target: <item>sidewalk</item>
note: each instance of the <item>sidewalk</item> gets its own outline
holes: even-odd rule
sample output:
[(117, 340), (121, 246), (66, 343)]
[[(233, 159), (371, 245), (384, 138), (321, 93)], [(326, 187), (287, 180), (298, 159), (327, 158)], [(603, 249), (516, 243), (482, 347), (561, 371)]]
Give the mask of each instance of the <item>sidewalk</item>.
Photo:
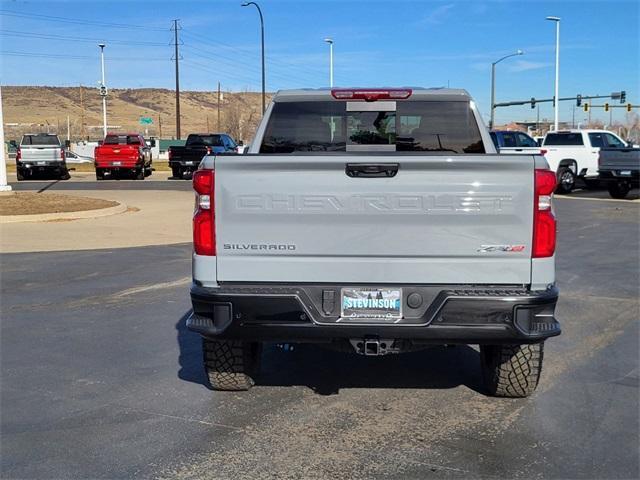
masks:
[(6, 224), (0, 225), (0, 253), (89, 250), (107, 248), (119, 248), (149, 245), (162, 245), (188, 242), (192, 241), (192, 231), (191, 220), (193, 209), (193, 193), (184, 191), (169, 191), (105, 190), (101, 191), (83, 190), (65, 191), (65, 194), (113, 200), (127, 205), (128, 209), (123, 213), (106, 217), (66, 221)]

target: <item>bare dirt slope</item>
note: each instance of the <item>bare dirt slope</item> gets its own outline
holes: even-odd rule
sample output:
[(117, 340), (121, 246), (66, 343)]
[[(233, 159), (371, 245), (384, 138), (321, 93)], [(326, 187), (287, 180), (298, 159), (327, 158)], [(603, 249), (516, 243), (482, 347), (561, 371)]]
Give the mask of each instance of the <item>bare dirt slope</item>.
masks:
[[(26, 132), (51, 131), (66, 137), (66, 122), (69, 115), (72, 139), (80, 139), (82, 134), (96, 140), (102, 136), (102, 113), (101, 98), (96, 87), (3, 86), (4, 119), (7, 139), (14, 139)], [(217, 125), (217, 92), (181, 91), (181, 133), (184, 138), (189, 132), (215, 131), (224, 130), (239, 139), (250, 139), (261, 116), (261, 93), (249, 92), (235, 93), (223, 92), (221, 104), (221, 123)], [(175, 94), (173, 90), (154, 88), (136, 89), (110, 89), (107, 103), (108, 123), (113, 129), (144, 132), (148, 128), (148, 134), (168, 138), (175, 136)], [(140, 117), (152, 118), (153, 124), (144, 126), (140, 124)]]

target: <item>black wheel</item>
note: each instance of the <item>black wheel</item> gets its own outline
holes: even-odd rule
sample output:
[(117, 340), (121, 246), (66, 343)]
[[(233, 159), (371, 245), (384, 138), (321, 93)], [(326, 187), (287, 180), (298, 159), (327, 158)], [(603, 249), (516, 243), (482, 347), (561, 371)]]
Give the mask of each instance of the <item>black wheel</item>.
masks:
[(104, 172), (102, 169), (96, 168), (96, 180), (99, 181), (104, 180)]
[(520, 398), (529, 396), (537, 387), (542, 367), (544, 342), (540, 343), (520, 345), (482, 345), (480, 349), (483, 375), (485, 386), (489, 394), (500, 397)]
[(17, 181), (21, 181), (25, 180), (25, 177), (20, 170), (18, 170), (16, 171)]
[(60, 176), (60, 180), (68, 180), (72, 177), (71, 176), (68, 170), (65, 169), (61, 174)]
[(608, 184), (608, 190), (611, 197), (617, 199), (624, 199), (630, 191), (631, 187), (629, 182), (623, 181), (613, 181)]
[(182, 177), (182, 171), (180, 167), (174, 167), (176, 166), (172, 167), (172, 174), (173, 178), (181, 179)]
[(557, 182), (556, 193), (563, 194), (569, 194), (574, 189), (575, 185), (576, 178), (574, 172), (570, 168), (566, 167), (559, 167), (557, 174)]
[(203, 345), (204, 367), (211, 386), (214, 390), (236, 391), (242, 391), (250, 389), (254, 384), (254, 378), (258, 371), (261, 354), (261, 344), (256, 342), (246, 342), (230, 340), (214, 340), (203, 338)]
[(144, 165), (137, 170), (136, 171), (136, 180), (144, 180), (145, 178), (145, 172)]

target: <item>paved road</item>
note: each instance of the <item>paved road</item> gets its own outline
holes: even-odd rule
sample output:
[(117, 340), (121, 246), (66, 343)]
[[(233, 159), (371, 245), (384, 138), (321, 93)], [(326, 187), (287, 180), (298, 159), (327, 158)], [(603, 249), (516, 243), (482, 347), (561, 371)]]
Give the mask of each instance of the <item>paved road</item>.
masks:
[(548, 342), (541, 386), (532, 398), (521, 400), (492, 399), (481, 394), (477, 352), (470, 347), (439, 348), (387, 358), (367, 358), (305, 346), (289, 354), (270, 346), (264, 353), (264, 369), (254, 390), (246, 393), (211, 392), (206, 386), (200, 363), (201, 351), (198, 337), (185, 330), (184, 319), (188, 311), (189, 245), (60, 253), (3, 255), (1, 261), (1, 477), (6, 478), (206, 478), (472, 478), (638, 478), (639, 392), (638, 205), (630, 202), (557, 201), (560, 222), (558, 274), (562, 294), (558, 314), (563, 324), (563, 335)]

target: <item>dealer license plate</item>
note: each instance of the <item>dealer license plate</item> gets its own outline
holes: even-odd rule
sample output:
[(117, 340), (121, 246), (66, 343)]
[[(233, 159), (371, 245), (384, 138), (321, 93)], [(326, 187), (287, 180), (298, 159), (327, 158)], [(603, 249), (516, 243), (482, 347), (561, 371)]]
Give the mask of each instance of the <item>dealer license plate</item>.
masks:
[(38, 161), (37, 160), (36, 165), (46, 165), (49, 163), (45, 161)]
[(374, 288), (343, 288), (341, 292), (341, 318), (346, 319), (381, 320), (393, 321), (402, 318), (402, 289)]
[(185, 165), (194, 165), (194, 161), (187, 161), (186, 160)]
[(620, 171), (620, 175), (623, 176), (631, 176), (631, 171), (629, 170), (622, 170), (624, 171)]
[(114, 166), (119, 166), (121, 165), (121, 161), (113, 161), (112, 164)]

